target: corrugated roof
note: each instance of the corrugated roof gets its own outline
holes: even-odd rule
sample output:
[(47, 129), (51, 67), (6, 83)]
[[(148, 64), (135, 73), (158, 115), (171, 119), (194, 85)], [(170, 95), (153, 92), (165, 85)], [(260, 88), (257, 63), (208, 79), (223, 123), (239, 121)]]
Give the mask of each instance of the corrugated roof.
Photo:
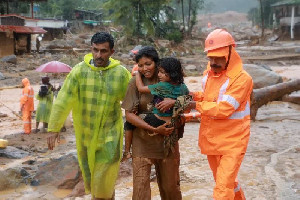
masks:
[(272, 7), (276, 7), (286, 5), (300, 5), (300, 0), (283, 0), (285, 1), (281, 1), (271, 5)]
[(15, 14), (6, 14), (4, 15), (0, 15), (0, 18), (7, 17), (15, 17), (26, 20), (30, 20), (39, 21), (36, 19), (32, 19), (34, 18), (19, 15)]
[(0, 32), (14, 32), (19, 33), (36, 34), (43, 34), (47, 32), (47, 31), (39, 27), (35, 27), (21, 26), (2, 25), (0, 25)]

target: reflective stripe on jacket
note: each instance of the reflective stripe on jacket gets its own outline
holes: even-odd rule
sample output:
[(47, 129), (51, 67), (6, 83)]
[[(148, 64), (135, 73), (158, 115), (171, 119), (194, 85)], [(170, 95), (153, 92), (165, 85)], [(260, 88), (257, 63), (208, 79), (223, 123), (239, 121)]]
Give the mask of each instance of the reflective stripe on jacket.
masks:
[(242, 67), (242, 62), (236, 51), (232, 48), (232, 56), (227, 70), (216, 77), (212, 72), (208, 63), (208, 70), (205, 72), (202, 85), (203, 85), (203, 93), (196, 93), (194, 99), (197, 101), (196, 108), (201, 114), (201, 122), (199, 134), (199, 146), (203, 154), (212, 155), (223, 155), (227, 153), (242, 153), (246, 152), (250, 134), (250, 96), (252, 92), (253, 84), (252, 79)]

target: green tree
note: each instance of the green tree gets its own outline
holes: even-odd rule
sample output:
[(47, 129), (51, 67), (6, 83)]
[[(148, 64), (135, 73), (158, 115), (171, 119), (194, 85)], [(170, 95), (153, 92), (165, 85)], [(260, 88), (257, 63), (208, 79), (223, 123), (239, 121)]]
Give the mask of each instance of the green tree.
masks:
[(158, 0), (154, 1), (144, 0), (109, 0), (104, 4), (104, 8), (110, 11), (110, 18), (117, 24), (121, 25), (125, 25), (124, 29), (127, 35), (155, 35), (157, 32), (157, 30), (161, 30), (160, 26), (162, 22), (162, 12), (164, 12), (167, 4), (170, 0)]
[(178, 18), (181, 18), (182, 23), (182, 27), (183, 31), (186, 35), (187, 36), (191, 36), (191, 33), (193, 28), (196, 23), (197, 15), (199, 10), (204, 8), (205, 4), (205, 0), (189, 0), (184, 2), (183, 0), (173, 0), (172, 5), (173, 6), (176, 8)]

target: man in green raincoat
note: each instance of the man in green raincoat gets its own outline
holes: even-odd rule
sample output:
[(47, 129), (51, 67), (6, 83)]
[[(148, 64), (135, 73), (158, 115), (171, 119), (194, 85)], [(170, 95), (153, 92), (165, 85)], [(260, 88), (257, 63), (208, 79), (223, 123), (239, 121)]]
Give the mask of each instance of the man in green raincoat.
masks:
[(56, 139), (59, 143), (59, 131), (63, 125), (71, 109), (73, 114), (73, 122), (75, 130), (78, 161), (83, 175), (86, 193), (91, 193), (94, 199), (109, 199), (114, 198), (114, 188), (119, 170), (119, 165), (122, 153), (123, 137), (123, 123), (120, 102), (125, 95), (128, 83), (131, 77), (130, 73), (125, 67), (121, 66), (119, 61), (115, 60), (110, 57), (114, 52), (114, 42), (113, 38), (110, 34), (103, 32), (98, 32), (91, 38), (91, 49), (92, 53), (85, 55), (84, 61), (76, 65), (69, 74), (64, 83), (52, 108), (49, 124), (48, 131), (53, 133), (47, 139), (49, 149), (54, 149)]

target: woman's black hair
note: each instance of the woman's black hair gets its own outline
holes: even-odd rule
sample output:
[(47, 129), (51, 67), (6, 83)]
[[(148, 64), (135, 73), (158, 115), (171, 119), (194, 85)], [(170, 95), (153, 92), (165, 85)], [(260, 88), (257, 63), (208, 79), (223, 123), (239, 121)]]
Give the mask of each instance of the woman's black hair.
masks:
[(142, 57), (146, 57), (152, 59), (155, 63), (156, 65), (156, 67), (159, 61), (159, 57), (157, 52), (155, 48), (151, 46), (146, 46), (139, 50), (139, 51), (135, 57), (135, 62), (136, 60), (137, 64)]
[(166, 57), (161, 59), (158, 66), (164, 69), (164, 70), (170, 78), (171, 82), (176, 84), (180, 84), (184, 82), (184, 73), (181, 64), (181, 62), (177, 59), (173, 57)]

